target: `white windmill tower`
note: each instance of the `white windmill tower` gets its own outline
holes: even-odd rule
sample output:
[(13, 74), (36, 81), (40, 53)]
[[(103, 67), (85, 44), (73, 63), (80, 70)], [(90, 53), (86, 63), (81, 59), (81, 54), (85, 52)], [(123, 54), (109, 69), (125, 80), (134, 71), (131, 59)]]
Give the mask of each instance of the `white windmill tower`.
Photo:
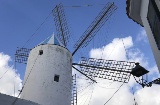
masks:
[[(109, 18), (117, 8), (113, 3), (107, 3), (105, 6), (95, 19), (80, 38), (75, 45), (75, 49), (72, 53), (66, 48), (69, 37), (69, 32), (67, 26), (63, 9), (61, 4), (56, 6), (53, 10), (54, 18), (56, 26), (57, 32), (56, 36), (60, 39), (59, 40), (53, 35), (45, 40), (37, 46), (30, 51), (23, 48), (17, 50), (16, 55), (16, 62), (22, 63), (28, 60), (27, 67), (24, 80), (23, 87), (20, 92), (21, 98), (23, 99), (32, 101), (42, 105), (77, 105), (77, 102), (71, 104), (72, 78), (72, 67), (90, 79), (95, 82), (94, 78), (101, 78), (121, 82), (128, 83), (130, 78), (131, 74), (135, 76), (139, 77), (149, 72), (145, 70), (145, 69), (138, 65), (138, 63), (135, 67), (135, 62), (117, 61), (111, 60), (107, 60), (91, 58), (86, 58), (82, 57), (80, 64), (72, 62), (72, 58), (79, 49), (87, 46), (87, 45), (92, 39)], [(80, 66), (80, 70), (75, 67)], [(27, 52), (30, 52), (29, 57), (28, 56)], [(145, 83), (139, 83), (143, 85)], [(16, 103), (16, 100), (13, 102)]]
[[(24, 81), (28, 82), (24, 83), (25, 85), (21, 94), (21, 98), (24, 99), (32, 101), (42, 105), (71, 105), (71, 96), (72, 76), (72, 56), (70, 52), (60, 43), (54, 35), (45, 40), (40, 44), (31, 50), (29, 55), (25, 76)], [(30, 75), (28, 74), (31, 73)]]

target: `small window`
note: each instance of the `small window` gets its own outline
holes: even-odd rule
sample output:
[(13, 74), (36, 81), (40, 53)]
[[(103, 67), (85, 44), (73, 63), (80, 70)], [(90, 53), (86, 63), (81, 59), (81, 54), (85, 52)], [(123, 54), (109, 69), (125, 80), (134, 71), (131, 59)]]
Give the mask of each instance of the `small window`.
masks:
[(59, 82), (59, 75), (55, 75), (54, 77), (54, 81)]
[(43, 50), (39, 50), (39, 55), (42, 55), (43, 54)]

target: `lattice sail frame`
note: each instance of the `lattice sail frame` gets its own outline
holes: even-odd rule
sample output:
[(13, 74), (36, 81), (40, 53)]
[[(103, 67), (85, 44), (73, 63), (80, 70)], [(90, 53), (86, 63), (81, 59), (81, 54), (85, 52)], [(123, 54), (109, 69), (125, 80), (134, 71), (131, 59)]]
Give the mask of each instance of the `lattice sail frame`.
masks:
[(135, 66), (135, 62), (118, 61), (112, 60), (97, 59), (93, 58), (88, 58), (82, 57), (79, 65), (80, 65), (81, 72), (82, 72), (88, 76), (92, 78), (97, 78), (95, 77), (111, 80), (121, 82), (128, 83), (131, 75), (130, 73)]
[(54, 18), (55, 25), (56, 27), (56, 31), (57, 31), (56, 35), (64, 46), (67, 46), (68, 41), (69, 43), (70, 33), (68, 27), (68, 26), (65, 14), (63, 7), (64, 6), (60, 3), (61, 4), (57, 5), (56, 6), (52, 11)]
[(32, 49), (23, 48), (19, 48), (16, 50), (15, 57), (15, 62), (27, 64), (27, 59), (28, 61), (29, 54), (31, 50)]
[(114, 12), (117, 8), (114, 4), (115, 3), (107, 3), (105, 6), (95, 19), (83, 34), (79, 39), (75, 45), (74, 46), (75, 49), (77, 49), (81, 47), (82, 47), (82, 48), (87, 46), (88, 44), (93, 38), (100, 29), (105, 23)]

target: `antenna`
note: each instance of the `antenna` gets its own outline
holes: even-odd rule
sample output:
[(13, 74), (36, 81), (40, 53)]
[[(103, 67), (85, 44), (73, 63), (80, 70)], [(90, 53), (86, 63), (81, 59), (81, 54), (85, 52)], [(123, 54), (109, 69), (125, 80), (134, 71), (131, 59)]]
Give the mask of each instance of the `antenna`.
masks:
[(113, 13), (117, 8), (114, 4), (115, 3), (107, 3), (106, 5), (102, 10), (91, 24), (83, 34), (74, 46), (75, 50), (73, 51), (72, 56), (76, 53), (78, 49), (82, 47), (82, 48), (87, 46), (88, 44), (93, 38), (96, 34), (101, 28)]
[(56, 28), (57, 34), (56, 35), (64, 46), (66, 47), (70, 36), (70, 34), (67, 23), (66, 18), (63, 7), (64, 6), (60, 3), (61, 4), (57, 5), (56, 6), (52, 11), (54, 18), (54, 20)]

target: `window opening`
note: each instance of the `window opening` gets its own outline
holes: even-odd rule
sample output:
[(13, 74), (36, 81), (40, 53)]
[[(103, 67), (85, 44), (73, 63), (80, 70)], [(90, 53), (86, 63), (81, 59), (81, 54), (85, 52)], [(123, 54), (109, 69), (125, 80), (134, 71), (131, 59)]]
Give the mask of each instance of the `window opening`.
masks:
[(42, 55), (43, 54), (43, 50), (39, 50), (39, 55)]
[(55, 75), (54, 77), (54, 81), (59, 82), (59, 75)]

